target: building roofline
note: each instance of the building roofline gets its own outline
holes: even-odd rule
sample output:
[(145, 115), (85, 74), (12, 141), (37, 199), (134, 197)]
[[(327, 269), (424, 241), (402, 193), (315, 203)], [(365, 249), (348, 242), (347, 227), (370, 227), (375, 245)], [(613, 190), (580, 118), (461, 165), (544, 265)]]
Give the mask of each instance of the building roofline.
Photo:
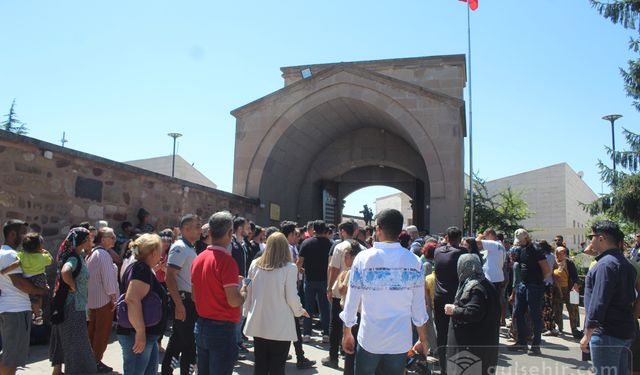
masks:
[(60, 146), (34, 138), (9, 132), (4, 130), (0, 130), (0, 142), (4, 141), (15, 143), (22, 143), (39, 149), (43, 152), (48, 151), (76, 158), (85, 159), (90, 161), (99, 163), (122, 170), (137, 174), (156, 178), (168, 182), (179, 183), (185, 186), (191, 187), (224, 195), (230, 197), (237, 197), (255, 203), (259, 200), (223, 191), (195, 183), (161, 174), (127, 164), (69, 148)]

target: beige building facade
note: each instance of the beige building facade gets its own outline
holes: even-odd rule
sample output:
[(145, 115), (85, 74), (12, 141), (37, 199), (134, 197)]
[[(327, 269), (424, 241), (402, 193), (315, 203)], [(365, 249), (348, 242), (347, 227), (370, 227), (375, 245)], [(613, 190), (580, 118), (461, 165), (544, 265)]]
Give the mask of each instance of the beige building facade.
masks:
[(344, 198), (358, 189), (373, 185), (391, 186), (410, 196), (415, 203), (412, 219), (417, 226), (438, 232), (452, 224), (463, 225), (463, 146), (465, 135), (465, 106), (462, 93), (466, 83), (465, 55), (442, 56), (300, 66), (281, 68), (286, 87), (233, 111), (236, 121), (236, 136), (233, 193), (257, 199), (261, 202), (258, 221), (267, 224), (290, 218), (299, 222), (322, 217), (334, 221), (341, 216)]
[[(413, 211), (411, 199), (408, 195), (402, 192), (396, 193), (376, 198), (375, 205), (375, 211), (378, 212), (384, 209), (394, 209), (398, 210), (403, 214), (405, 227), (409, 225), (414, 225), (413, 220)], [(417, 229), (422, 230), (422, 227)]]
[(509, 187), (514, 191), (522, 191), (524, 199), (533, 213), (532, 217), (523, 221), (521, 225), (530, 230), (533, 238), (551, 240), (557, 235), (562, 235), (570, 249), (577, 249), (581, 243), (586, 241), (586, 231), (592, 216), (581, 207), (580, 203), (590, 203), (598, 197), (582, 179), (580, 174), (575, 172), (567, 163), (560, 163), (554, 165), (486, 182), (487, 189), (490, 195), (494, 194)]

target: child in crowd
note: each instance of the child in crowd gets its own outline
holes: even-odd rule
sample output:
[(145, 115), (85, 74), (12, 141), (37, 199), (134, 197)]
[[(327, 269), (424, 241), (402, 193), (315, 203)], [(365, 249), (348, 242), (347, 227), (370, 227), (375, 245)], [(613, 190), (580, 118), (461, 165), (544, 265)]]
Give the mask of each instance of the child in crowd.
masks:
[[(52, 264), (53, 259), (49, 252), (44, 247), (44, 238), (38, 233), (29, 233), (25, 235), (22, 244), (22, 250), (17, 252), (17, 260), (5, 268), (0, 271), (0, 273), (5, 274), (21, 266), (24, 277), (30, 279), (35, 286), (42, 288), (48, 288), (47, 277), (45, 271), (46, 267)], [(34, 324), (39, 325), (43, 324), (42, 297), (37, 295), (30, 295), (32, 306), (32, 310), (35, 315)]]
[(357, 240), (353, 240), (350, 247), (345, 250), (344, 257), (344, 261), (347, 269), (339, 274), (337, 281), (340, 292), (342, 296), (340, 304), (343, 308), (347, 292), (349, 283), (350, 269), (356, 256), (361, 250), (362, 248), (360, 244)]

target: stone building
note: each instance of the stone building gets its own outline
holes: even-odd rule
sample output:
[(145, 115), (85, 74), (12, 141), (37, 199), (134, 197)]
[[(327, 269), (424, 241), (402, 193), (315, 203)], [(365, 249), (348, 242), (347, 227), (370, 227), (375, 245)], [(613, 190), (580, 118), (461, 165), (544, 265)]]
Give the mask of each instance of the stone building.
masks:
[(466, 83), (465, 55), (451, 55), (387, 60), (307, 65), (282, 68), (285, 87), (233, 111), (236, 121), (236, 136), (233, 193), (261, 200), (258, 221), (276, 223), (285, 218), (300, 222), (321, 217), (333, 221), (341, 217), (344, 198), (358, 189), (373, 185), (393, 186), (409, 195), (414, 203), (413, 222), (420, 227), (432, 231), (441, 231), (449, 225), (463, 225), (463, 144), (466, 133), (465, 106), (462, 93)]
[(532, 238), (551, 240), (557, 235), (562, 235), (570, 249), (577, 249), (581, 243), (586, 241), (586, 233), (589, 221), (592, 217), (589, 213), (583, 210), (579, 203), (590, 203), (598, 197), (582, 179), (581, 175), (577, 173), (566, 163), (560, 163), (554, 165), (509, 176), (498, 179), (487, 181), (486, 186), (489, 194), (494, 194), (509, 187), (515, 191), (522, 191), (524, 199), (533, 213), (532, 217), (523, 221), (522, 225), (531, 231)]
[(151, 213), (153, 225), (158, 229), (175, 226), (183, 214), (194, 213), (206, 217), (217, 210), (228, 210), (235, 214), (240, 214), (253, 219), (260, 204), (255, 200), (164, 175), (38, 140), (0, 130), (0, 218), (2, 222), (12, 218), (24, 220), (30, 223), (31, 230), (43, 233), (48, 249), (55, 250), (68, 231), (70, 226), (84, 221), (95, 222), (104, 218), (116, 229), (123, 220), (137, 224), (136, 213), (142, 206)]
[[(411, 198), (406, 194), (402, 192), (392, 194), (376, 198), (375, 205), (376, 213), (384, 209), (396, 209), (400, 211), (403, 215), (404, 219), (404, 226), (413, 225), (413, 210), (411, 202)], [(419, 228), (420, 231), (424, 228)]]

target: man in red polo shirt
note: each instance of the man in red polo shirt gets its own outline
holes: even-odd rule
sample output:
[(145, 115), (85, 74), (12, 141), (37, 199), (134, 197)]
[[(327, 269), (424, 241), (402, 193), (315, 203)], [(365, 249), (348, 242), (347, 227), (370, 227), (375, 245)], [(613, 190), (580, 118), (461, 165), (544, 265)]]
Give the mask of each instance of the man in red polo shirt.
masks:
[(232, 240), (233, 230), (233, 217), (228, 211), (214, 213), (209, 220), (209, 236), (211, 245), (204, 251), (197, 256), (192, 265), (192, 277), (193, 295), (198, 316), (194, 331), (197, 349), (198, 375), (231, 375), (238, 356), (238, 350), (235, 327), (240, 320), (241, 314), (241, 307), (246, 297), (246, 286), (242, 278), (238, 277), (238, 267), (228, 248)]

